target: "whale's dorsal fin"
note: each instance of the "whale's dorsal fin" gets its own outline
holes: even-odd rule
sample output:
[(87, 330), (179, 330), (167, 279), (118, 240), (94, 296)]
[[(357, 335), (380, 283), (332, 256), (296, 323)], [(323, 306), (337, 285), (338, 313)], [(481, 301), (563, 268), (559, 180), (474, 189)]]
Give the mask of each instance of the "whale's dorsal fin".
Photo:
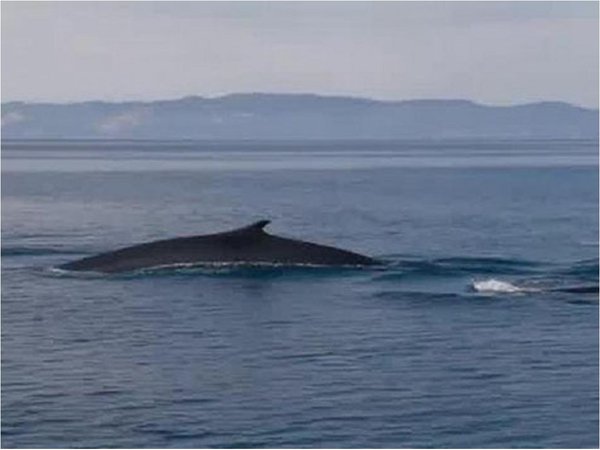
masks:
[(248, 230), (252, 230), (261, 231), (272, 221), (269, 220), (260, 220), (246, 227)]
[(238, 233), (251, 234), (262, 233), (265, 231), (263, 230), (271, 221), (269, 220), (261, 220), (249, 225), (236, 230), (234, 230), (234, 232)]

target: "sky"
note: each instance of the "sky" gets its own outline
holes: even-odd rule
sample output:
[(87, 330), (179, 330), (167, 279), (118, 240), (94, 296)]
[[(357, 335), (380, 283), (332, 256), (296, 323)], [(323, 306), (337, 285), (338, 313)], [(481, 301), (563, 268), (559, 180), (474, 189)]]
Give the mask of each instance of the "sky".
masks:
[(211, 97), (240, 92), (309, 93), (363, 97), (385, 100), (436, 98), (467, 99), (496, 106), (541, 101), (561, 101), (598, 108), (598, 2), (248, 2), (1, 2), (1, 101), (32, 101), (69, 102), (89, 100), (115, 101), (168, 99), (194, 95)]

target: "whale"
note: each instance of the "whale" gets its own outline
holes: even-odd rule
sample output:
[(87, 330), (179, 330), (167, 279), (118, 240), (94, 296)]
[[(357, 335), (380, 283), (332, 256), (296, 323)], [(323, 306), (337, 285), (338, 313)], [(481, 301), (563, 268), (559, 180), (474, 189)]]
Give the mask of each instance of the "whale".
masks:
[(345, 266), (370, 266), (378, 264), (377, 260), (361, 254), (329, 246), (273, 235), (265, 231), (265, 227), (272, 221), (261, 220), (253, 224), (225, 232), (161, 240), (135, 245), (69, 262), (58, 266), (61, 270), (118, 273), (153, 268), (210, 264), (270, 265)]

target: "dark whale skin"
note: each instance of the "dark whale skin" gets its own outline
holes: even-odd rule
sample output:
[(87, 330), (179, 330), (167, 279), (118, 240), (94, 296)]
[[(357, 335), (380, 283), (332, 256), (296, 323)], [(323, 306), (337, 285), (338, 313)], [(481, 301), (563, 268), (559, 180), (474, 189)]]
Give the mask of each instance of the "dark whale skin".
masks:
[(162, 240), (132, 246), (110, 252), (104, 253), (63, 264), (58, 268), (73, 271), (90, 271), (108, 273), (117, 273), (164, 266), (195, 264), (270, 264), (293, 265), (344, 266), (366, 266), (378, 264), (376, 260), (360, 254), (328, 246), (275, 236), (265, 232), (263, 228), (271, 222), (263, 220), (252, 225), (231, 231), (213, 234)]

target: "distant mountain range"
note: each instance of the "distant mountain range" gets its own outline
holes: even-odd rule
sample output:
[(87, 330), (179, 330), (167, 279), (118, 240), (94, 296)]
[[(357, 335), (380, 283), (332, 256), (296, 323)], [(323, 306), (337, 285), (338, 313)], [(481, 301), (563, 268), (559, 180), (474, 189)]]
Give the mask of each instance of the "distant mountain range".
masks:
[(381, 101), (344, 97), (332, 97), (304, 94), (232, 94), (216, 98), (188, 97), (176, 100), (114, 103), (95, 101), (65, 104), (11, 102), (2, 104), (2, 139), (198, 139), (221, 140), (267, 140), (410, 139), (473, 138), (519, 138), (536, 139), (559, 138), (598, 138), (598, 110), (588, 109), (559, 102), (543, 102), (512, 106), (487, 106), (464, 100), (433, 100)]

